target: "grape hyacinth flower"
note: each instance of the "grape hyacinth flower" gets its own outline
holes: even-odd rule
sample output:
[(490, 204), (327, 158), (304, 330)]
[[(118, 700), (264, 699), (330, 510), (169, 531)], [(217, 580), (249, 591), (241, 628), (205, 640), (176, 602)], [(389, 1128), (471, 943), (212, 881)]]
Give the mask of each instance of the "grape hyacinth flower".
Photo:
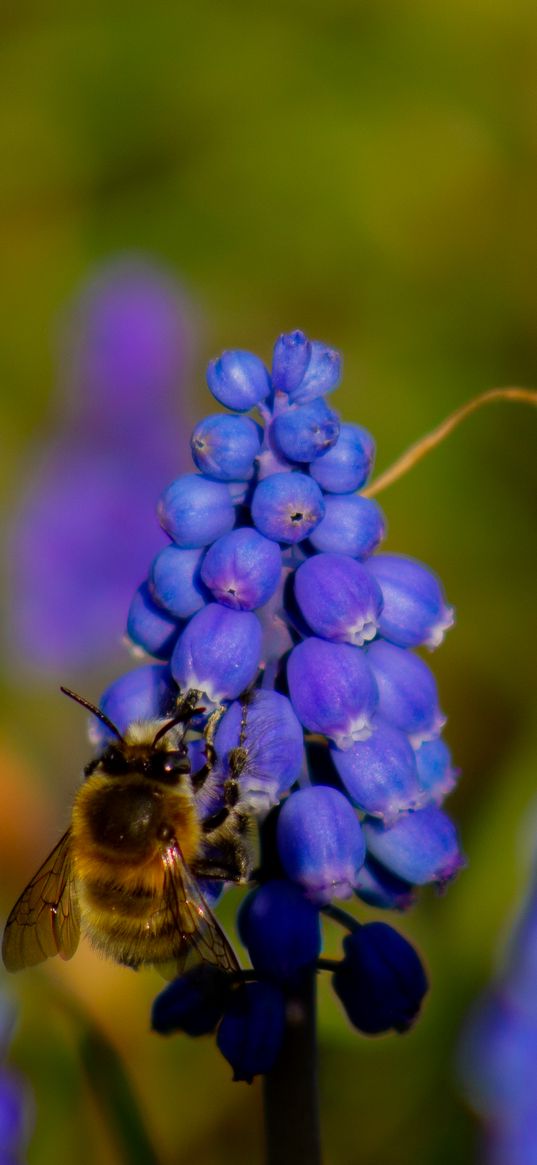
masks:
[[(226, 980), (219, 968), (193, 968), (170, 984), (154, 1003), (153, 1026), (159, 1032), (181, 1031), (194, 1035), (217, 1031), (217, 1043), (238, 1080), (272, 1072), (286, 1039), (286, 1014), (315, 968), (333, 971), (334, 987), (352, 1024), (365, 1034), (408, 1030), (417, 1015), (428, 983), (420, 959), (409, 943), (388, 924), (360, 922), (333, 903), (337, 898), (399, 910), (411, 904), (417, 887), (429, 883), (444, 886), (463, 865), (456, 830), (442, 805), (456, 778), (448, 748), (441, 736), (444, 721), (432, 672), (415, 648), (435, 648), (454, 619), (439, 581), (429, 568), (403, 555), (376, 554), (387, 529), (380, 506), (362, 494), (372, 470), (376, 444), (364, 427), (341, 421), (326, 397), (340, 383), (341, 363), (338, 352), (296, 330), (277, 339), (270, 372), (256, 355), (240, 350), (228, 351), (208, 366), (207, 385), (225, 412), (215, 412), (195, 425), (191, 444), (193, 468), (163, 488), (157, 514), (170, 542), (152, 561), (130, 607), (127, 632), (134, 644), (155, 659), (113, 683), (100, 700), (103, 711), (122, 729), (132, 718), (172, 715), (180, 691), (196, 689), (202, 707), (189, 748), (194, 772), (205, 761), (211, 772), (197, 797), (203, 819), (224, 810), (224, 787), (230, 775), (230, 757), (240, 754), (239, 799), (252, 819), (259, 822), (260, 852), (254, 887), (240, 908), (239, 931), (253, 968)], [(345, 926), (342, 961), (322, 959), (322, 916)], [(218, 723), (210, 748), (203, 742), (203, 727), (213, 712)]]

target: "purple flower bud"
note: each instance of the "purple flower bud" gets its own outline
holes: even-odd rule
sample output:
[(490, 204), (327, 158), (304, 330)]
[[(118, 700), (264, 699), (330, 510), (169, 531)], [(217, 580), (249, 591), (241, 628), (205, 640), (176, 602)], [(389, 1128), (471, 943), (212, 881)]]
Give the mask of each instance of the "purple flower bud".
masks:
[(383, 512), (375, 500), (351, 494), (335, 495), (328, 494), (324, 497), (325, 515), (310, 536), (311, 543), (317, 551), (339, 553), (361, 558), (365, 557), (373, 552), (385, 536), (386, 524)]
[(320, 733), (332, 739), (340, 749), (351, 748), (354, 741), (367, 739), (371, 732), (371, 719), (376, 707), (378, 696), (375, 681), (363, 652), (359, 649), (346, 644), (336, 644), (311, 636), (293, 649), (288, 660), (287, 673), (291, 700), (300, 720), (310, 731)]
[(235, 511), (227, 484), (210, 480), (200, 475), (192, 473), (180, 476), (167, 487), (158, 502), (157, 513), (160, 523), (176, 544), (183, 548), (192, 549), (205, 546), (233, 528), (235, 520)]
[(127, 635), (134, 644), (149, 654), (159, 659), (165, 660), (170, 657), (180, 628), (178, 621), (153, 602), (147, 582), (143, 582), (135, 593), (129, 609), (127, 621)]
[(271, 388), (269, 373), (260, 358), (248, 351), (240, 350), (226, 351), (218, 358), (209, 363), (207, 371), (207, 384), (214, 397), (227, 408), (240, 412), (246, 412), (266, 398)]
[(285, 1000), (281, 989), (274, 983), (262, 981), (242, 984), (233, 994), (231, 1001), (217, 1033), (217, 1046), (233, 1068), (233, 1080), (238, 1081), (243, 1080), (250, 1083), (255, 1075), (268, 1073), (274, 1065), (282, 1044), (285, 1025)]
[(292, 407), (276, 416), (270, 427), (270, 435), (278, 453), (289, 461), (300, 462), (310, 462), (333, 446), (338, 438), (340, 426), (337, 414), (327, 406), (323, 398), (319, 397), (304, 405)]
[(405, 555), (393, 554), (380, 554), (371, 558), (367, 566), (380, 585), (384, 599), (384, 605), (380, 622), (380, 632), (383, 637), (401, 647), (414, 647), (426, 644), (431, 650), (442, 642), (446, 630), (453, 624), (454, 618), (453, 608), (447, 605), (441, 584), (436, 575), (421, 563)]
[(399, 816), (391, 828), (386, 828), (378, 821), (368, 820), (363, 826), (369, 851), (380, 862), (397, 876), (410, 883), (420, 885), (432, 882), (443, 884), (455, 876), (465, 862), (461, 853), (455, 826), (447, 815), (435, 805), (428, 805), (421, 809)]
[(367, 650), (367, 658), (378, 686), (379, 696), (378, 714), (410, 736), (412, 744), (416, 747), (425, 740), (432, 739), (439, 734), (446, 718), (439, 709), (436, 683), (432, 672), (420, 658), (409, 651), (377, 639)]
[(359, 820), (347, 799), (336, 789), (320, 785), (303, 789), (291, 794), (283, 804), (277, 823), (277, 842), (280, 859), (287, 876), (301, 886), (311, 901), (320, 906), (327, 904), (333, 897), (346, 898), (350, 897), (356, 885), (358, 873), (365, 859), (365, 844)]
[(253, 475), (255, 458), (260, 451), (262, 434), (260, 426), (247, 417), (227, 414), (217, 414), (205, 418), (195, 427), (191, 439), (192, 456), (196, 466), (201, 472), (210, 478), (224, 482), (249, 479)]
[(336, 554), (322, 553), (310, 558), (300, 565), (295, 576), (295, 595), (301, 611), (309, 625), (316, 634), (336, 642), (349, 643), (359, 647), (375, 637), (382, 605), (382, 595), (378, 584), (371, 586), (371, 579), (365, 567), (349, 556)]
[(311, 344), (305, 334), (299, 330), (293, 332), (280, 335), (274, 347), (272, 369), (272, 382), (275, 389), (288, 393), (296, 389), (302, 381), (310, 360), (311, 352)]
[[(123, 734), (133, 721), (166, 717), (174, 713), (178, 694), (177, 687), (173, 681), (169, 667), (161, 664), (147, 664), (121, 676), (105, 689), (98, 702), (98, 706), (117, 728)], [(110, 739), (112, 735), (104, 724), (92, 717), (90, 721), (90, 735), (93, 743), (100, 744)]]
[(421, 787), (430, 799), (440, 804), (444, 798), (455, 786), (460, 771), (453, 766), (450, 751), (447, 744), (440, 738), (422, 743), (416, 750), (415, 754), (418, 777)]
[(360, 426), (348, 423), (341, 424), (339, 437), (334, 447), (317, 459), (310, 467), (311, 475), (322, 489), (330, 493), (342, 494), (351, 493), (363, 487), (368, 479), (372, 470), (375, 453), (375, 442), (370, 433)]
[(212, 603), (195, 614), (180, 635), (171, 660), (172, 673), (181, 689), (200, 689), (213, 703), (236, 699), (253, 680), (259, 667), (262, 634), (261, 625), (253, 613), (233, 610), (216, 603)]
[(207, 551), (201, 570), (201, 576), (205, 584), (220, 603), (239, 610), (252, 610), (265, 604), (278, 587), (281, 571), (281, 552), (277, 543), (265, 537), (252, 527), (241, 527), (219, 538)]
[(303, 378), (289, 393), (289, 398), (292, 403), (303, 404), (328, 393), (337, 387), (341, 378), (341, 357), (338, 351), (327, 346), (322, 342), (314, 340), (311, 344), (310, 360)]
[(345, 751), (331, 748), (331, 756), (340, 777), (353, 804), (365, 813), (382, 818), (386, 824), (392, 824), (400, 812), (414, 808), (423, 803), (425, 796), (418, 780), (414, 751), (403, 733), (376, 717), (374, 721), (374, 731), (367, 741), (355, 743), (352, 748)]
[(394, 910), (405, 910), (412, 906), (415, 900), (415, 896), (412, 886), (408, 883), (392, 874), (371, 856), (367, 856), (359, 874), (356, 887), (356, 892), (359, 898), (375, 908)]
[(238, 926), (241, 940), (248, 950), (253, 966), (259, 973), (284, 982), (293, 978), (297, 972), (314, 963), (321, 951), (321, 931), (318, 911), (295, 884), (282, 879), (267, 882), (248, 895), (242, 904), (238, 918)]
[(320, 489), (310, 477), (300, 472), (282, 472), (269, 475), (258, 484), (253, 495), (251, 506), (252, 517), (255, 525), (262, 534), (269, 538), (286, 543), (296, 543), (307, 537), (319, 522), (324, 514), (324, 503)]
[(424, 968), (415, 950), (407, 940), (391, 927), (381, 922), (373, 922), (358, 927), (343, 939), (344, 958), (333, 975), (333, 986), (342, 1003), (353, 1026), (365, 1034), (374, 1035), (393, 1029), (399, 1032), (407, 1031), (416, 1018), (428, 986)]
[(176, 1031), (181, 1031), (192, 1037), (208, 1034), (214, 1031), (229, 1000), (229, 976), (214, 966), (203, 963), (171, 982), (155, 999), (152, 1008), (151, 1023), (152, 1029), (162, 1035), (166, 1035)]
[(203, 549), (182, 549), (172, 544), (164, 547), (154, 559), (150, 569), (149, 586), (154, 601), (178, 619), (187, 619), (206, 604), (208, 595), (201, 581), (200, 571)]
[[(304, 755), (303, 733), (289, 700), (284, 696), (274, 691), (262, 689), (253, 694), (247, 706), (244, 744), (247, 751), (247, 760), (240, 778), (241, 800), (257, 817), (264, 816), (273, 805), (278, 803), (283, 793), (287, 791), (298, 777), (302, 767)], [(232, 704), (219, 723), (215, 738), (215, 747), (218, 758), (223, 763), (231, 750), (239, 745), (241, 733), (242, 705), (238, 702)]]

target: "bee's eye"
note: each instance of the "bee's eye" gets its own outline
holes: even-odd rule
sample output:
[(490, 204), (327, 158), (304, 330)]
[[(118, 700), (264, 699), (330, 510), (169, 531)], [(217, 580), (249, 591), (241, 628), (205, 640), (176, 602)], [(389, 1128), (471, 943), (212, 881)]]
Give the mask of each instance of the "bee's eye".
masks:
[(123, 752), (115, 746), (110, 746), (106, 749), (101, 762), (104, 769), (109, 775), (122, 775), (129, 771), (129, 764)]
[(149, 770), (149, 774), (153, 779), (157, 780), (173, 782), (182, 774), (186, 774), (190, 773), (190, 763), (186, 748), (164, 752), (160, 751), (154, 753), (150, 760)]

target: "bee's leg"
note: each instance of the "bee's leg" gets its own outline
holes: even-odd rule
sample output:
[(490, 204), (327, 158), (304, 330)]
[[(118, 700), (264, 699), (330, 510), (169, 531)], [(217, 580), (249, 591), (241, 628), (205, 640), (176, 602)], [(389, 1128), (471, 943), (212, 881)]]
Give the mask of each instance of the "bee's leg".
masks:
[(216, 846), (216, 853), (214, 859), (209, 855), (194, 862), (191, 868), (196, 877), (211, 880), (228, 881), (240, 883), (248, 881), (252, 867), (252, 862), (250, 846), (244, 838), (226, 836), (221, 840), (216, 837), (216, 830), (210, 842)]
[(201, 788), (215, 764), (216, 756), (214, 745), (214, 738), (217, 726), (226, 709), (223, 705), (219, 705), (209, 716), (206, 723), (203, 734), (205, 742), (205, 755), (206, 759), (205, 763), (199, 771), (191, 776), (192, 786), (195, 792)]

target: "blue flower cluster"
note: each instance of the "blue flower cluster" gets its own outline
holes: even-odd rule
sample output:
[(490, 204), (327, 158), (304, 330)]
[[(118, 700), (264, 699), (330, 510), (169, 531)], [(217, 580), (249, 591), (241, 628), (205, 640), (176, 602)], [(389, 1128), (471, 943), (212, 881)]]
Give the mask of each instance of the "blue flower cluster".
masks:
[[(132, 718), (165, 714), (174, 705), (178, 689), (199, 689), (208, 708), (225, 708), (214, 742), (222, 785), (230, 751), (243, 742), (248, 756), (241, 775), (241, 801), (264, 825), (260, 883), (240, 910), (240, 933), (259, 978), (231, 994), (231, 1000), (209, 1008), (212, 1028), (224, 1012), (217, 1041), (241, 1079), (265, 1070), (277, 1053), (283, 1029), (286, 984), (317, 960), (321, 947), (319, 912), (335, 898), (358, 897), (375, 907), (402, 908), (411, 903), (415, 885), (447, 883), (462, 863), (456, 831), (441, 804), (457, 779), (448, 747), (440, 736), (444, 723), (433, 673), (414, 648), (435, 648), (454, 619), (437, 578), (426, 566), (402, 554), (376, 553), (385, 533), (385, 518), (377, 503), (360, 493), (370, 477), (376, 448), (372, 436), (358, 424), (342, 423), (325, 398), (339, 384), (341, 369), (339, 353), (297, 330), (276, 341), (271, 373), (257, 356), (245, 351), (227, 351), (208, 366), (207, 381), (214, 398), (229, 411), (208, 416), (195, 427), (190, 444), (195, 470), (171, 482), (160, 498), (157, 514), (171, 541), (155, 558), (128, 614), (128, 634), (134, 646), (158, 660), (118, 680), (102, 697), (102, 710), (122, 729)], [(335, 988), (356, 1028), (367, 1033), (406, 1028), (417, 1013), (426, 985), (419, 959), (408, 943), (386, 924), (356, 925), (350, 917), (343, 960), (333, 976)], [(216, 976), (197, 972), (170, 986), (157, 1003), (154, 1020), (157, 1029), (190, 1028), (190, 1008)], [(245, 727), (241, 695), (248, 691)], [(254, 408), (262, 424), (247, 415)]]

